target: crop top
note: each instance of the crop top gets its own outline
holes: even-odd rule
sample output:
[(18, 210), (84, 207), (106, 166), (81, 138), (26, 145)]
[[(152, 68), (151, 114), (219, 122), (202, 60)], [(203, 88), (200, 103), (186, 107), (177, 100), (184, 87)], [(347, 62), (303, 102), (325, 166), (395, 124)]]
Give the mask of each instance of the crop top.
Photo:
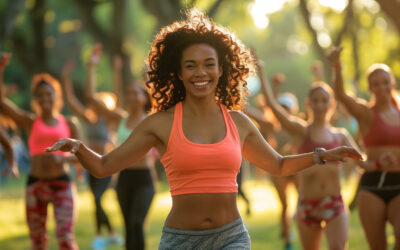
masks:
[(321, 147), (327, 149), (327, 150), (335, 148), (341, 146), (339, 142), (336, 137), (337, 136), (333, 136), (334, 138), (331, 142), (327, 143), (319, 143), (312, 140), (310, 131), (311, 127), (309, 126), (307, 129), (306, 137), (303, 142), (301, 146), (298, 149), (298, 153), (305, 153), (312, 152), (316, 149), (315, 148)]
[(222, 112), (226, 129), (226, 134), (223, 140), (212, 144), (199, 144), (189, 141), (184, 135), (182, 127), (182, 119), (183, 113), (182, 102), (179, 102), (175, 107), (173, 123), (170, 134), (166, 152), (160, 159), (165, 168), (170, 186), (171, 197), (182, 194), (205, 193), (226, 193), (237, 192), (237, 187), (236, 177), (240, 168), (242, 158), (240, 137), (237, 128), (225, 106), (219, 103), (218, 104)]
[[(34, 121), (32, 127), (28, 140), (28, 144), (30, 155), (32, 156), (40, 154), (44, 154), (46, 148), (51, 146), (56, 143), (58, 139), (70, 137), (71, 136), (70, 129), (66, 121), (64, 116), (59, 115), (57, 125), (53, 126), (49, 126), (44, 123), (41, 117), (37, 117)], [(62, 155), (64, 155), (64, 152), (58, 151), (51, 153)]]
[[(363, 138), (364, 143), (365, 147), (382, 146), (400, 146), (400, 126), (393, 126), (386, 123), (381, 117), (378, 111), (373, 107), (373, 118), (369, 133), (365, 136)], [(398, 110), (399, 115), (400, 117), (400, 110)]]

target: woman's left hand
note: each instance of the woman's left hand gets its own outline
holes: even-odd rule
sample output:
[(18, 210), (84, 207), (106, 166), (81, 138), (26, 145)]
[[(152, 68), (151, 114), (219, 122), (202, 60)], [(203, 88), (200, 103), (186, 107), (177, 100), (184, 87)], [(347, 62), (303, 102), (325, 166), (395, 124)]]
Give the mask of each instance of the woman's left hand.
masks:
[(328, 150), (319, 153), (321, 159), (327, 162), (332, 162), (343, 161), (345, 157), (346, 158), (351, 158), (355, 160), (363, 160), (361, 153), (359, 153), (356, 149), (346, 146), (342, 146)]

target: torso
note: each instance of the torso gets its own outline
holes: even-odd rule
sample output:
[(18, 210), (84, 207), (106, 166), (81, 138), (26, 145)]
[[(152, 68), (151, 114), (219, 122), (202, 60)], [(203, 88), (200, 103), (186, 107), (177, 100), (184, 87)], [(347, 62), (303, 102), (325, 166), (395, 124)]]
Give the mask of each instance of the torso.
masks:
[[(30, 174), (35, 177), (39, 179), (50, 179), (58, 177), (67, 174), (67, 166), (63, 162), (64, 156), (59, 154), (49, 153), (44, 153), (42, 154), (35, 154), (31, 156), (31, 165)], [(45, 127), (48, 126), (50, 127), (55, 126), (59, 123), (55, 122), (54, 124), (45, 124)], [(32, 135), (32, 130), (35, 129), (34, 126), (34, 122), (30, 132), (30, 139)], [(65, 135), (69, 135), (66, 137), (70, 137), (70, 132), (65, 131)], [(67, 129), (69, 130), (69, 126)], [(52, 145), (47, 145), (50, 146)]]
[[(380, 112), (375, 106), (369, 110), (371, 110), (371, 120), (367, 127), (364, 124), (364, 128), (362, 132), (367, 155), (368, 155), (368, 160), (374, 162), (378, 160), (380, 156), (384, 153), (391, 153), (396, 156), (400, 163), (400, 110), (396, 109), (393, 109), (394, 113), (386, 112)], [(392, 171), (400, 171), (398, 167), (397, 169)]]
[[(166, 220), (165, 225), (172, 228), (187, 230), (201, 230), (219, 227), (227, 224), (241, 217), (237, 208), (236, 199), (237, 193), (198, 193), (196, 194), (191, 194), (177, 195), (172, 197), (172, 208)], [(185, 112), (185, 106), (183, 106), (184, 114), (182, 122), (182, 127), (184, 135), (189, 141), (200, 144), (212, 144), (220, 141), (224, 139), (226, 131), (223, 117), (217, 105), (216, 107), (218, 110), (214, 116), (207, 117), (207, 119), (193, 119), (194, 117)], [(174, 117), (174, 107), (166, 111), (157, 113), (157, 123), (164, 125), (158, 127), (156, 137), (158, 138), (157, 149), (162, 157), (166, 151)], [(243, 138), (240, 134), (241, 142), (243, 146)], [(236, 122), (233, 116), (232, 114), (233, 121)]]
[[(340, 194), (340, 180), (339, 175), (340, 169), (340, 165), (333, 163), (326, 163), (324, 166), (316, 165), (310, 168), (304, 170), (299, 173), (299, 184), (300, 188), (299, 193), (299, 197), (307, 199), (318, 199), (329, 196)], [(315, 147), (321, 147), (329, 149), (342, 145), (340, 137), (342, 136), (332, 129), (330, 129), (328, 133), (318, 136), (313, 135), (311, 131), (311, 127), (307, 127), (308, 130), (303, 142), (299, 147), (299, 153), (312, 152)], [(318, 141), (314, 136), (320, 139)]]

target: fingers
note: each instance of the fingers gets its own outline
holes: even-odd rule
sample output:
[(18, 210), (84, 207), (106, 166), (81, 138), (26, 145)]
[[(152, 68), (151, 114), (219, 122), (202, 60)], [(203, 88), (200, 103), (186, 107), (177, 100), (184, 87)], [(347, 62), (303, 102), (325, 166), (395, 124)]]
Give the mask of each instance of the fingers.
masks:
[(80, 147), (80, 143), (79, 142), (75, 144), (70, 151), (70, 152), (74, 154), (78, 151)]
[(50, 152), (60, 150), (60, 148), (66, 144), (67, 143), (66, 139), (59, 139), (55, 144), (50, 147), (48, 147), (44, 150), (47, 152)]

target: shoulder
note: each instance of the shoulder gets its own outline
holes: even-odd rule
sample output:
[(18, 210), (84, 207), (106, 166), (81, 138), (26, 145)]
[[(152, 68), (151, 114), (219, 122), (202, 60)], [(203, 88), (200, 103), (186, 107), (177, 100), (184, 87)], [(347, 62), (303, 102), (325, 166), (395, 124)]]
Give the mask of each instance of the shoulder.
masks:
[(351, 137), (349, 133), (346, 128), (340, 127), (333, 127), (332, 126), (331, 131), (335, 136), (335, 137), (341, 141), (346, 140)]
[(230, 110), (229, 113), (232, 119), (240, 132), (249, 131), (255, 129), (257, 129), (253, 122), (251, 120), (247, 115), (240, 111), (234, 111)]
[(165, 129), (169, 128), (168, 131), (172, 125), (174, 116), (174, 107), (171, 108), (165, 111), (161, 111), (147, 116), (141, 123), (141, 127), (147, 130), (150, 130), (156, 132), (165, 130)]
[(76, 130), (80, 125), (78, 118), (74, 116), (66, 116), (68, 117), (64, 117), (66, 123), (71, 130)]

